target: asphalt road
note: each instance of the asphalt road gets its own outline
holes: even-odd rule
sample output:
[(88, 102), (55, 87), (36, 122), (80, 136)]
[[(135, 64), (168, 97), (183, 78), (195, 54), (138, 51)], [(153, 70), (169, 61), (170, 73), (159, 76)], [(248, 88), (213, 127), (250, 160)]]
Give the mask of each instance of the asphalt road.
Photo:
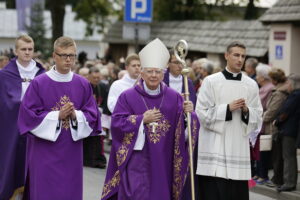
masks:
[[(94, 168), (84, 167), (84, 186), (83, 190), (84, 192), (83, 199), (86, 200), (100, 200), (101, 195), (105, 177), (106, 170), (102, 169)], [(275, 200), (275, 199), (258, 194), (251, 192), (250, 193), (250, 200)]]

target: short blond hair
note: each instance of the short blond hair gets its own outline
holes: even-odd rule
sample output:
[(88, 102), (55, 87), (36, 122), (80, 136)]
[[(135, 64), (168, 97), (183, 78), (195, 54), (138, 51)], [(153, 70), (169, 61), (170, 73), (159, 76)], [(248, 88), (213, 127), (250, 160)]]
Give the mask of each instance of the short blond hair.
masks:
[(132, 54), (128, 55), (125, 61), (125, 66), (129, 66), (129, 65), (132, 60), (136, 60), (140, 61), (140, 59), (138, 55), (136, 54)]
[(17, 37), (15, 41), (15, 49), (18, 49), (19, 45), (18, 43), (20, 40), (25, 42), (28, 43), (33, 43), (34, 45), (34, 42), (32, 38), (28, 35), (22, 35), (18, 37)]
[(76, 48), (76, 44), (74, 40), (72, 38), (64, 36), (57, 38), (54, 43), (53, 47), (54, 51), (55, 51), (57, 47), (62, 48), (67, 48), (73, 46)]

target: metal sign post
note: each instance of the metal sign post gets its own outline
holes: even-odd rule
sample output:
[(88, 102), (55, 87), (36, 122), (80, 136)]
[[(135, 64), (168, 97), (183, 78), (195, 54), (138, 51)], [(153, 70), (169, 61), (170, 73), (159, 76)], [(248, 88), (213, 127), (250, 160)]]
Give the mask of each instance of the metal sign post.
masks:
[(151, 23), (152, 21), (152, 0), (125, 0), (124, 19), (125, 22), (128, 22), (128, 24), (124, 24), (123, 29), (123, 38), (126, 39), (131, 39), (135, 41), (135, 47), (137, 53), (138, 51), (138, 46), (139, 40), (146, 40), (150, 38), (150, 26), (148, 25), (142, 25), (141, 27), (141, 23)]

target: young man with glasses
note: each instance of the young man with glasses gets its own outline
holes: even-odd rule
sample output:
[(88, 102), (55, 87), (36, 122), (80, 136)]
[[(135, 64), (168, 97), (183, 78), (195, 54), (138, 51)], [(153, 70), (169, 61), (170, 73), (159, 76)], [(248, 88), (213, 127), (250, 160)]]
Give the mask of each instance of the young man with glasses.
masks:
[(34, 46), (34, 41), (29, 35), (22, 35), (16, 39), (15, 46), (15, 54), (17, 57), (11, 60), (0, 73), (0, 130), (0, 138), (1, 136), (0, 146), (0, 199), (10, 199), (13, 195), (13, 199), (23, 194), (23, 188), (25, 181), (24, 175), (25, 167), (26, 137), (21, 137), (17, 126), (17, 122), (20, 103), (32, 79), (36, 76), (44, 72), (42, 65), (33, 60)]
[(193, 139), (197, 138), (198, 126), (199, 126), (197, 118), (193, 112), (193, 103), (190, 101), (184, 101), (181, 95), (168, 87), (162, 83), (164, 73), (163, 70), (167, 65), (169, 58), (169, 53), (165, 46), (159, 39), (155, 39), (142, 49), (139, 54), (142, 68), (141, 79), (135, 86), (123, 92), (118, 99), (116, 106), (112, 115), (112, 137), (113, 139), (109, 165), (102, 194), (102, 199), (146, 200), (160, 199), (169, 200), (179, 200), (181, 196), (181, 192), (184, 184), (188, 166), (188, 154), (186, 146), (184, 113), (188, 112), (192, 112), (192, 131)]
[[(178, 93), (183, 95), (185, 93), (184, 84), (184, 79), (182, 74), (181, 73), (183, 66), (180, 61), (177, 60), (174, 54), (174, 50), (169, 50), (170, 57), (167, 70), (165, 72), (163, 81), (171, 88), (178, 92)], [(193, 103), (195, 107), (196, 104), (196, 95), (195, 88), (193, 84), (192, 80), (188, 79), (189, 93), (189, 98)]]
[(62, 200), (68, 199), (77, 200), (82, 200), (83, 170), (83, 158), (82, 139), (89, 136), (98, 135), (101, 131), (100, 113), (92, 93), (92, 89), (88, 81), (79, 75), (72, 73), (71, 68), (75, 65), (76, 51), (76, 45), (74, 40), (68, 37), (60, 37), (55, 41), (54, 46), (53, 58), (55, 62), (55, 66), (49, 71), (33, 80), (25, 95), (20, 108), (18, 125), (22, 135), (26, 135), (28, 139), (25, 194), (25, 199)]
[[(185, 91), (184, 84), (184, 78), (182, 74), (181, 74), (183, 67), (182, 63), (176, 59), (173, 48), (169, 52), (170, 56), (167, 70), (164, 74), (164, 78), (163, 80), (168, 86), (176, 91), (183, 96), (184, 96)], [(188, 86), (189, 98), (191, 102), (193, 102), (194, 108), (196, 104), (196, 95), (195, 88), (192, 81), (188, 77)], [(183, 191), (182, 198), (185, 199), (191, 199), (190, 177), (188, 177), (185, 185)], [(198, 188), (198, 180), (196, 174), (194, 178), (195, 182), (195, 192), (197, 196)], [(194, 170), (196, 170), (196, 160), (197, 152), (196, 152), (192, 155), (194, 155)], [(197, 145), (196, 143), (195, 151), (197, 151)]]
[(126, 90), (134, 86), (135, 82), (136, 83), (141, 71), (141, 68), (139, 56), (136, 54), (130, 54), (132, 55), (128, 55), (125, 61), (125, 68), (127, 72), (121, 79), (114, 82), (113, 83), (110, 88), (108, 96), (108, 100), (107, 104), (108, 108), (112, 114), (115, 107), (117, 101), (121, 93)]

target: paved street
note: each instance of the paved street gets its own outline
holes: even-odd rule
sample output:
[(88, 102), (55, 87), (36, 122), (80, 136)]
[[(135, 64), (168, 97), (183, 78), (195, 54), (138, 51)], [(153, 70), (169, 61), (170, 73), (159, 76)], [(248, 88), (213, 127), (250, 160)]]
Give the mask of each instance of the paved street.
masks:
[[(106, 170), (95, 168), (84, 167), (84, 200), (100, 200), (100, 198), (104, 181)], [(258, 194), (251, 192), (250, 195), (250, 200), (275, 200), (275, 199), (263, 196), (263, 195)]]
[(101, 169), (95, 168), (84, 167), (84, 174), (83, 183), (84, 181), (83, 190), (83, 200), (100, 200), (102, 190), (104, 182), (106, 170), (105, 169)]

